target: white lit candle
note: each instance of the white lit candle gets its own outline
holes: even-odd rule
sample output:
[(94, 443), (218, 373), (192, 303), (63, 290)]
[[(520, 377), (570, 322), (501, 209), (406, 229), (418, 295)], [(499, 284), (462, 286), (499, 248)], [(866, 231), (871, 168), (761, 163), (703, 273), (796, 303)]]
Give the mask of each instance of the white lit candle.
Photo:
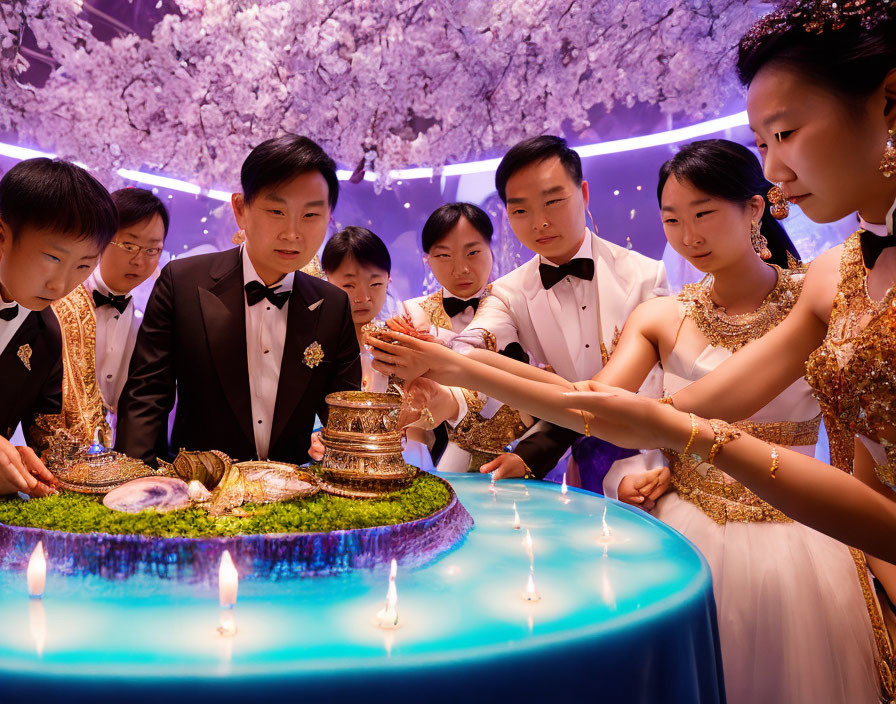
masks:
[[(229, 638), (235, 636), (237, 632), (237, 628), (235, 623), (234, 612), (232, 608), (221, 609), (220, 616), (220, 622), (217, 631), (221, 636)], [(229, 650), (227, 659), (229, 660), (230, 655)]]
[(396, 585), (397, 567), (397, 561), (392, 559), (390, 567), (389, 585), (388, 587), (386, 601), (384, 608), (377, 613), (375, 617), (375, 622), (380, 628), (387, 629), (394, 629), (398, 627), (397, 600), (397, 589)]
[(538, 602), (542, 598), (535, 585), (534, 578), (534, 570), (530, 570), (530, 571), (526, 587), (521, 596), (526, 602)]
[(516, 504), (514, 501), (513, 506), (513, 510), (514, 514), (512, 526), (514, 530), (521, 530), (521, 525), (520, 518), (518, 513)]
[(37, 599), (41, 598), (44, 590), (46, 578), (46, 559), (42, 543), (40, 540), (35, 547), (30, 557), (27, 569), (27, 581), (29, 593), (31, 597)]
[(228, 550), (225, 550), (221, 557), (219, 568), (219, 599), (221, 608), (226, 609), (231, 609), (237, 601), (238, 583), (238, 573)]
[(561, 493), (561, 501), (567, 505), (570, 501), (568, 497), (568, 493), (567, 476), (565, 471), (562, 476)]

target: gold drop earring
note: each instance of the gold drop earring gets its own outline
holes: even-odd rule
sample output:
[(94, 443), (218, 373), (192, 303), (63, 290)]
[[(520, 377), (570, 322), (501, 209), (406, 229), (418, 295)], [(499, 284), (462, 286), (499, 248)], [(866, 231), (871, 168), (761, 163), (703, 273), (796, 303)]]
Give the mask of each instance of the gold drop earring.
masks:
[(896, 130), (890, 129), (888, 132), (888, 136), (883, 157), (880, 164), (879, 168), (885, 178), (890, 178), (896, 171)]
[(768, 193), (768, 199), (771, 204), (770, 212), (774, 218), (779, 220), (784, 219), (789, 216), (789, 203), (786, 199), (780, 184), (774, 184)]
[(767, 238), (761, 233), (759, 226), (756, 222), (751, 222), (751, 243), (754, 249), (761, 259), (765, 260), (769, 260), (772, 256), (768, 246)]

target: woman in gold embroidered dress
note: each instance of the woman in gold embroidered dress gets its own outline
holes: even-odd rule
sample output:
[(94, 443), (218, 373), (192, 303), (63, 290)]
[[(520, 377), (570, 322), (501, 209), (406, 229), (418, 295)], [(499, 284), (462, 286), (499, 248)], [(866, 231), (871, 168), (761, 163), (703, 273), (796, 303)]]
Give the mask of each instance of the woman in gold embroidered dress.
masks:
[[(649, 451), (616, 463), (607, 480), (615, 483), (622, 472), (618, 498), (650, 508), (655, 516), (679, 530), (702, 551), (712, 570), (728, 701), (732, 704), (772, 701), (782, 704), (864, 702), (876, 701), (875, 641), (852, 555), (846, 546), (791, 519), (697, 455)], [(629, 318), (613, 356), (596, 378), (602, 382), (634, 390), (655, 362), (662, 363), (664, 392), (671, 395), (712, 371), (740, 348), (771, 330), (786, 317), (800, 296), (804, 274), (787, 270), (789, 254), (796, 254), (782, 228), (767, 211), (762, 194), (769, 190), (757, 158), (744, 146), (723, 140), (707, 140), (686, 146), (661, 168), (657, 192), (667, 239), (678, 253), (708, 275), (701, 283), (688, 285), (678, 297), (661, 297), (641, 304)], [(737, 427), (753, 435), (812, 457), (818, 436), (820, 410), (807, 382), (801, 377)]]

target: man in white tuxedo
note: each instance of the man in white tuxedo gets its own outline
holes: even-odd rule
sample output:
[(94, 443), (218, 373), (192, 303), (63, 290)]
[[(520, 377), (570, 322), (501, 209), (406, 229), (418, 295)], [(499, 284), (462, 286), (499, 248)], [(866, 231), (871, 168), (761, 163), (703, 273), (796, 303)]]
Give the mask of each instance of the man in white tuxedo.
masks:
[[(505, 204), (512, 229), (520, 242), (536, 253), (532, 259), (493, 283), (491, 294), (483, 300), (470, 324), (450, 344), (459, 352), (470, 346), (500, 350), (516, 342), (530, 354), (532, 363), (544, 365), (570, 381), (589, 379), (603, 367), (629, 314), (644, 300), (669, 293), (663, 263), (602, 239), (585, 227), (589, 196), (588, 182), (583, 180), (580, 156), (561, 138), (547, 135), (524, 140), (509, 150), (496, 171), (496, 189)], [(511, 453), (505, 453), (483, 467), (497, 478), (523, 477), (529, 468), (535, 476), (544, 477), (579, 436), (575, 433), (540, 421)], [(656, 379), (648, 379), (642, 391), (659, 395)]]

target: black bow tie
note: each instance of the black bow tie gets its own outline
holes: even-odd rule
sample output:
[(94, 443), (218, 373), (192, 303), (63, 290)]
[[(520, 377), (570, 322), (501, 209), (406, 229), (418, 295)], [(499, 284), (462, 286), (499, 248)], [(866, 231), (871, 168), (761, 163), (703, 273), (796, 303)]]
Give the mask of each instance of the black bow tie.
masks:
[(280, 292), (275, 291), (280, 286), (270, 287), (266, 286), (259, 281), (250, 281), (245, 285), (246, 295), (246, 299), (249, 306), (253, 306), (266, 299), (280, 310), (288, 300), (290, 296), (291, 291), (287, 290)]
[(468, 307), (472, 307), (475, 313), (478, 309), (481, 300), (477, 297), (465, 300), (454, 297), (443, 296), (443, 306), (448, 316), (452, 318), (466, 310)]
[(107, 295), (95, 289), (92, 294), (95, 305), (98, 310), (103, 306), (108, 305), (114, 308), (122, 315), (131, 301), (131, 296), (111, 294)]
[(13, 306), (1, 309), (0, 310), (0, 320), (7, 321), (11, 321), (18, 315), (19, 311), (19, 305), (13, 305)]
[(865, 266), (869, 269), (873, 268), (878, 258), (884, 249), (892, 246), (896, 246), (896, 234), (891, 234), (884, 236), (879, 236), (867, 231), (862, 230), (860, 234), (860, 241), (861, 249)]
[(576, 258), (566, 263), (556, 267), (543, 263), (539, 264), (539, 271), (544, 289), (550, 289), (562, 280), (567, 276), (572, 276), (586, 280), (592, 280), (594, 276), (594, 263), (592, 259), (582, 258)]

